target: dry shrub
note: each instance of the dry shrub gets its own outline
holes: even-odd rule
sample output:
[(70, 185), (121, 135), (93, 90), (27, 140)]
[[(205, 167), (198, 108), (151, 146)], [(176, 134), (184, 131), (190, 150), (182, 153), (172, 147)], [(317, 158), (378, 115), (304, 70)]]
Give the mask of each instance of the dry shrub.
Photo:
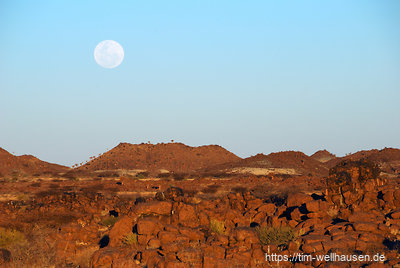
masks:
[(57, 184), (53, 184), (55, 183), (51, 184), (50, 183), (49, 188), (54, 189), (60, 188), (59, 187), (59, 185)]
[(140, 179), (144, 179), (149, 177), (149, 173), (147, 172), (140, 172), (136, 174), (135, 178)]
[(41, 187), (41, 183), (40, 182), (36, 182), (34, 183), (33, 183), (29, 186), (34, 187)]
[(173, 175), (173, 179), (176, 181), (181, 181), (185, 180), (185, 179), (187, 175), (188, 174), (180, 173), (174, 173)]
[(210, 224), (210, 230), (218, 234), (224, 234), (226, 229), (225, 224), (224, 222), (216, 219), (211, 219)]
[(75, 214), (71, 212), (60, 213), (42, 212), (44, 213), (31, 214), (27, 214), (16, 219), (15, 226), (20, 226), (22, 227), (28, 223), (32, 226), (39, 224), (44, 227), (46, 227), (50, 229), (58, 228), (69, 223), (77, 220), (78, 218), (79, 217)]
[(203, 189), (202, 192), (208, 194), (215, 194), (221, 186), (216, 184), (212, 185), (210, 185)]
[(80, 189), (81, 192), (90, 193), (96, 193), (100, 192), (104, 189), (104, 185), (100, 184), (93, 184), (95, 185), (91, 185)]
[(225, 178), (235, 176), (235, 174), (223, 172), (224, 171), (218, 171), (216, 172), (205, 172), (201, 174), (203, 178), (204, 177), (219, 178)]
[(26, 239), (24, 234), (14, 229), (12, 229), (0, 228), (0, 248), (7, 248), (16, 244), (21, 244), (26, 243)]
[(171, 173), (167, 172), (163, 172), (165, 173), (159, 173), (157, 176), (157, 178), (168, 178), (172, 176)]
[(35, 194), (37, 196), (35, 197), (41, 198), (54, 195), (58, 195), (62, 193), (60, 190), (52, 189), (53, 190), (48, 190), (39, 192)]
[(138, 241), (138, 237), (136, 233), (130, 233), (124, 237), (122, 242), (124, 242), (122, 243), (128, 246), (136, 245)]
[(107, 171), (102, 171), (104, 172), (100, 172), (97, 176), (99, 178), (116, 178), (120, 176), (118, 173), (119, 172)]
[(265, 245), (275, 245), (280, 247), (287, 248), (288, 245), (290, 241), (292, 241), (296, 239), (296, 235), (294, 229), (288, 226), (282, 226), (280, 227), (257, 227), (256, 229), (261, 243)]
[(190, 189), (192, 190), (187, 189), (183, 191), (185, 192), (184, 193), (189, 196), (195, 196), (199, 191), (195, 189)]
[(236, 193), (243, 193), (248, 192), (248, 188), (240, 186), (235, 186), (237, 187), (233, 187), (231, 190)]
[(110, 216), (107, 217), (101, 220), (100, 224), (107, 227), (111, 227), (118, 221), (118, 217)]
[(30, 235), (27, 235), (27, 239), (25, 243), (14, 244), (10, 249), (12, 253), (12, 262), (10, 263), (10, 267), (30, 267), (35, 268), (50, 267), (54, 267), (57, 261), (55, 245), (50, 243), (47, 240), (48, 235), (47, 231), (42, 230), (35, 227), (33, 231)]
[(264, 199), (265, 202), (269, 203), (273, 203), (278, 206), (280, 206), (286, 203), (288, 195), (292, 193), (300, 192), (304, 191), (304, 186), (302, 185), (297, 185), (295, 186), (290, 184), (286, 184), (278, 186), (270, 185), (271, 184), (267, 184), (263, 185), (257, 186), (251, 189), (251, 191), (255, 197), (259, 198), (260, 199)]

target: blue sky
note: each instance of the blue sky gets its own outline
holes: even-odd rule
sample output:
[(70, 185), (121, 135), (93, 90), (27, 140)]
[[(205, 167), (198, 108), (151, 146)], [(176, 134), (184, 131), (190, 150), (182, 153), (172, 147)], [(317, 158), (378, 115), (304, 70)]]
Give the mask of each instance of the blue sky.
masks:
[[(0, 147), (16, 154), (32, 154), (44, 160), (69, 165), (80, 162), (115, 146), (120, 142), (167, 142), (172, 139), (191, 145), (218, 144), (242, 157), (285, 150), (299, 150), (309, 154), (319, 149), (326, 149), (338, 155), (365, 149), (389, 147), (400, 147), (400, 1), (231, 1), (0, 1)], [(92, 51), (101, 40), (113, 39), (123, 45), (125, 57), (121, 65), (114, 69), (105, 69), (96, 64)]]

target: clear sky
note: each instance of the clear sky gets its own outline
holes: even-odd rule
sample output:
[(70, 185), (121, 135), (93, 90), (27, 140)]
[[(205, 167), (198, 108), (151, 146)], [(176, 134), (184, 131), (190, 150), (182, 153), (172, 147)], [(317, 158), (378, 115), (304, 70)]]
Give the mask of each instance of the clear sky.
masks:
[[(16, 154), (32, 154), (44, 160), (69, 165), (80, 162), (115, 146), (120, 142), (140, 143), (150, 141), (154, 143), (174, 140), (193, 146), (208, 144), (219, 144), (241, 157), (284, 150), (299, 150), (309, 154), (324, 148), (338, 155), (365, 149), (400, 146), (400, 1), (393, 0), (271, 1), (206, 0), (198, 1), (34, 1), (2, 0), (0, 6), (0, 147)], [(115, 40), (124, 47), (125, 57), (121, 65), (114, 69), (105, 69), (96, 64), (92, 53), (99, 42), (108, 39)]]

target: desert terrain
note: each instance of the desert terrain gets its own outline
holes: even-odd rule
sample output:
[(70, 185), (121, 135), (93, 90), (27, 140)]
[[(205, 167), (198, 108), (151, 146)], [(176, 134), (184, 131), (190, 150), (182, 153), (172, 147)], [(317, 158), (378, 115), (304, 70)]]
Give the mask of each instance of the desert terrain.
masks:
[[(0, 147), (0, 266), (5, 267), (400, 267), (400, 149), (390, 148), (362, 151), (339, 158), (324, 149), (309, 156), (301, 152), (288, 151), (257, 155), (242, 159), (218, 145), (191, 147), (180, 143), (138, 144), (122, 143), (109, 151), (71, 168), (42, 161), (32, 156), (15, 156)], [(266, 258), (266, 254), (314, 256), (334, 253), (347, 256), (376, 255), (385, 256), (377, 261), (339, 261), (291, 259), (279, 262)]]

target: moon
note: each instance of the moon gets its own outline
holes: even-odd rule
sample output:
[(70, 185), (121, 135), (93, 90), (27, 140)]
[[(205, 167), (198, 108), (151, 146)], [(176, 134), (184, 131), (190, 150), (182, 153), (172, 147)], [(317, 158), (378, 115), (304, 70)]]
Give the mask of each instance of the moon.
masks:
[(124, 58), (124, 51), (121, 45), (117, 42), (113, 40), (104, 40), (99, 43), (96, 47), (94, 51), (94, 56), (96, 63), (105, 68), (110, 68), (108, 69), (114, 68), (120, 65), (122, 62)]

